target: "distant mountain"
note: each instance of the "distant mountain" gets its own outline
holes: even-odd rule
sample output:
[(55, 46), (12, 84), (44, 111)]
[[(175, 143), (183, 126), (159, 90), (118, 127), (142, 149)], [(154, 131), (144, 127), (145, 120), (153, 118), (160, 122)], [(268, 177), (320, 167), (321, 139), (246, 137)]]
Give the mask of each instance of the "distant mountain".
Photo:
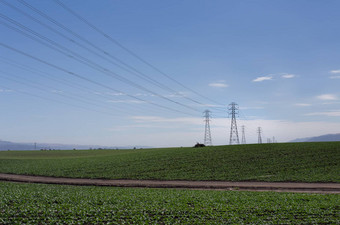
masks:
[(147, 146), (114, 146), (116, 147), (110, 146), (89, 145), (74, 145), (58, 144), (38, 143), (37, 144), (33, 143), (17, 143), (13, 142), (3, 141), (0, 140), (0, 151), (7, 150), (42, 150), (40, 149), (49, 150), (58, 150), (87, 149), (129, 149), (138, 148), (136, 149), (143, 148), (151, 148)]
[(310, 137), (297, 139), (290, 141), (293, 142), (325, 142), (340, 141), (340, 133), (338, 134), (330, 134), (314, 137)]

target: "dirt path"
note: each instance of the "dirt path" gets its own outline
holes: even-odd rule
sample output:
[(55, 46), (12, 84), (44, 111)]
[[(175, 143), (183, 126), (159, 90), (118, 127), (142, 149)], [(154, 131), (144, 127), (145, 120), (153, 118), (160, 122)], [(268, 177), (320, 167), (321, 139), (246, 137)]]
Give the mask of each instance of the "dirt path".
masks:
[(236, 190), (259, 191), (293, 192), (316, 193), (331, 193), (340, 194), (340, 183), (305, 183), (283, 182), (240, 182), (218, 181), (171, 181), (149, 180), (115, 180), (93, 179), (69, 178), (62, 178), (38, 176), (3, 174), (0, 173), (0, 180), (5, 181), (9, 181), (33, 183), (57, 184), (70, 185), (82, 185), (103, 186), (126, 187), (162, 188), (196, 189), (215, 190)]

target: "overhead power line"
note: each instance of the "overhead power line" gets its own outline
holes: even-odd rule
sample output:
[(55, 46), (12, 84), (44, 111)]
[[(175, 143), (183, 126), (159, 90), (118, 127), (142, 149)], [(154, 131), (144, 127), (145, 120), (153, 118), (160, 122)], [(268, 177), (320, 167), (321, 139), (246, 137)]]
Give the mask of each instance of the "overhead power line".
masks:
[(137, 97), (126, 93), (122, 91), (118, 90), (106, 85), (90, 79), (61, 67), (54, 64), (48, 62), (39, 58), (22, 51), (7, 45), (1, 42), (0, 41), (0, 46), (1, 46), (17, 53), (25, 56), (41, 63), (63, 72), (67, 74), (78, 78), (107, 89), (120, 93), (122, 93), (129, 97), (139, 101), (145, 102), (152, 105), (171, 111), (184, 114), (191, 115), (191, 114), (175, 109), (165, 106)]
[[(40, 11), (34, 8), (36, 12), (40, 12), (39, 14), (47, 18), (51, 19), (50, 21), (62, 28), (76, 37), (84, 41), (92, 47), (102, 53), (105, 53), (104, 56), (89, 48), (75, 40), (65, 35), (59, 31), (44, 23), (37, 19), (20, 9), (9, 3), (4, 0), (1, 0), (0, 3), (1, 3), (9, 7), (25, 16), (58, 35), (78, 46), (84, 49), (114, 65), (134, 75), (139, 78), (152, 84), (162, 89), (162, 90), (166, 90), (170, 92), (175, 93), (180, 96), (197, 104), (204, 105), (204, 104), (197, 101), (184, 95), (179, 93), (173, 89), (161, 83), (142, 72), (131, 66), (126, 63), (118, 58), (113, 56), (106, 51), (91, 43), (81, 36), (70, 30)], [(107, 58), (107, 56), (122, 64), (121, 65)], [(24, 5), (28, 6), (28, 3)], [(33, 9), (32, 5), (30, 8)]]
[(199, 111), (192, 107), (173, 100), (147, 88), (132, 81), (108, 69), (103, 67), (92, 61), (65, 47), (36, 32), (27, 27), (8, 17), (0, 13), (0, 17), (13, 24), (36, 36), (45, 41), (49, 43), (47, 44), (36, 38), (18, 29), (0, 21), (0, 23), (6, 26), (11, 29), (16, 31), (38, 42), (39, 43), (44, 45), (70, 58), (88, 66), (108, 76), (116, 79), (127, 84), (139, 89), (150, 93), (153, 95), (173, 103), (192, 110)]
[[(74, 11), (58, 0), (52, 0), (55, 2), (64, 9), (77, 18), (83, 22), (94, 30), (102, 35), (107, 39), (116, 45), (123, 49), (130, 54), (159, 73), (170, 80), (189, 91), (211, 102), (213, 102), (222, 105), (222, 104), (212, 99), (207, 97), (178, 81), (171, 76), (161, 70), (137, 54), (133, 51), (126, 47), (106, 33), (94, 25)], [(24, 2), (23, 0), (19, 0), (20, 2)]]
[[(56, 77), (51, 74), (50, 73), (35, 69), (30, 66), (25, 65), (3, 57), (0, 57), (0, 61), (23, 71), (26, 73), (30, 73), (44, 78), (64, 85), (70, 87), (74, 90), (76, 90), (76, 89), (91, 95), (106, 99), (107, 104), (108, 103), (113, 101), (118, 103), (122, 102), (124, 103), (128, 103), (130, 101), (118, 100), (113, 100), (113, 98), (116, 98), (122, 95), (122, 97), (125, 96), (120, 93), (117, 93), (113, 95), (109, 93), (110, 94), (101, 93), (97, 91), (99, 90), (91, 90), (91, 88), (87, 86), (82, 85), (78, 82), (72, 82), (72, 80), (66, 79), (64, 79), (60, 77)], [(125, 113), (130, 112), (137, 112), (135, 111), (145, 112), (145, 109), (141, 109), (140, 104), (134, 104), (134, 106), (128, 105), (130, 104), (124, 104), (124, 108), (128, 107), (128, 109), (124, 109)], [(114, 107), (115, 112), (116, 111), (122, 111), (123, 107), (119, 106), (121, 107)], [(98, 100), (92, 97), (93, 101), (98, 102)], [(148, 111), (153, 111), (149, 106)], [(85, 99), (89, 99), (88, 95)], [(45, 87), (45, 84), (40, 85)]]

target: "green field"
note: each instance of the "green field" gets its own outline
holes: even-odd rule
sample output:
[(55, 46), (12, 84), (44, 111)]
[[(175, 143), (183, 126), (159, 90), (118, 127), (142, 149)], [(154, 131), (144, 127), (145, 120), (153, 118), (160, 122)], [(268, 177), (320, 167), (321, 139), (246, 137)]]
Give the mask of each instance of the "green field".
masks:
[(106, 187), (87, 187), (10, 183), (0, 182), (0, 224), (103, 224), (108, 222), (112, 224), (340, 224), (340, 199), (338, 195), (302, 194), (265, 192), (206, 191), (190, 190), (158, 189), (114, 188)]
[(340, 142), (321, 143), (299, 143), (239, 145), (231, 146), (221, 146), (201, 148), (179, 148), (157, 149), (125, 150), (90, 150), (82, 151), (78, 150), (62, 151), (8, 151), (0, 152), (0, 173), (7, 173), (41, 175), (45, 176), (116, 179), (147, 179), (170, 180), (210, 180), (247, 181), (251, 180), (264, 181), (292, 181), (315, 182), (340, 182)]

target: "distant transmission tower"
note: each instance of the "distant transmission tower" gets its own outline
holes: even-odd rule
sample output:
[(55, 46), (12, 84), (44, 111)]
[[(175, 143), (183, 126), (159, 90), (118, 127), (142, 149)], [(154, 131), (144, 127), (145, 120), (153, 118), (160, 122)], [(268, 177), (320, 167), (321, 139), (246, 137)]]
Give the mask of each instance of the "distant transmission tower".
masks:
[(212, 145), (212, 142), (210, 128), (210, 112), (209, 110), (205, 110), (204, 113), (205, 123), (205, 127), (204, 144), (207, 145)]
[(245, 127), (243, 124), (242, 129), (242, 137), (241, 144), (246, 144), (245, 131)]
[(238, 114), (238, 106), (235, 102), (231, 102), (233, 103), (229, 104), (228, 111), (229, 109), (229, 115), (233, 116), (232, 117), (231, 122), (230, 139), (230, 145), (235, 144), (239, 144), (239, 140), (237, 127), (236, 118), (236, 114)]
[(258, 143), (261, 144), (262, 143), (262, 139), (261, 135), (262, 131), (261, 127), (258, 127), (257, 134), (258, 132)]

